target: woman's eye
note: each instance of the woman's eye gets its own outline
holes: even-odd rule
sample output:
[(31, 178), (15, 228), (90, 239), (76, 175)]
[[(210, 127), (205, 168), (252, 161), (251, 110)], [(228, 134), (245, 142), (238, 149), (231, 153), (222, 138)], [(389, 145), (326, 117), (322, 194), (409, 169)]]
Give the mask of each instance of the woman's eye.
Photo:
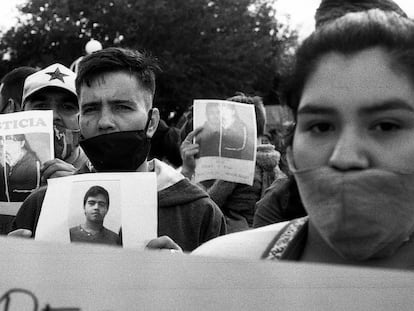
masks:
[(394, 131), (400, 129), (401, 127), (400, 125), (394, 122), (383, 122), (376, 124), (373, 128), (374, 130), (379, 131), (385, 131), (383, 132)]
[(308, 130), (311, 132), (316, 133), (324, 133), (332, 130), (333, 128), (333, 127), (330, 123), (326, 123), (322, 122), (321, 123), (317, 123), (310, 126)]

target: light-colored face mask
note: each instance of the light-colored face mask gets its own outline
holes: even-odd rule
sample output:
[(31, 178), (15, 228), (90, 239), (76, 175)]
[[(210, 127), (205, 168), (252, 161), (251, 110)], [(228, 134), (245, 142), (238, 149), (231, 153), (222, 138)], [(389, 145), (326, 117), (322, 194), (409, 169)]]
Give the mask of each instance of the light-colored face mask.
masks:
[(60, 126), (54, 125), (54, 149), (55, 157), (64, 160), (66, 160), (79, 145), (80, 135), (80, 130), (73, 130)]
[(396, 172), (380, 169), (370, 169), (342, 172), (327, 166), (305, 169), (296, 169), (291, 151), (288, 151), (288, 161), (297, 183), (302, 201), (309, 216), (310, 221), (328, 245), (345, 259), (361, 261), (373, 258), (385, 258), (393, 255), (405, 242), (409, 240), (414, 231), (414, 172)]

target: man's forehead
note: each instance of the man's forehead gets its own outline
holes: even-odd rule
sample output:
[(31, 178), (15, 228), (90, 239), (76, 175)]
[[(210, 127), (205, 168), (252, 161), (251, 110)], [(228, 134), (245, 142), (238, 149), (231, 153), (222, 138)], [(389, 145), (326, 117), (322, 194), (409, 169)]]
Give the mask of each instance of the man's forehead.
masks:
[[(99, 73), (86, 78), (79, 86), (78, 93), (79, 98), (84, 91), (93, 88), (104, 88), (109, 83), (113, 81), (118, 81), (121, 79), (123, 84), (127, 83), (134, 88), (151, 93), (151, 91), (135, 73), (125, 70), (116, 70), (114, 71), (110, 71)], [(126, 80), (122, 77), (127, 77), (130, 79)]]
[[(152, 92), (141, 84), (136, 78), (129, 80), (131, 83), (127, 81), (121, 85), (114, 84), (115, 79), (107, 74), (91, 81), (91, 83), (84, 83), (80, 85), (78, 94), (79, 98), (79, 105), (80, 107), (91, 104), (97, 105), (101, 105), (105, 102), (112, 103), (126, 102), (143, 103), (148, 109), (152, 107), (153, 97)], [(128, 73), (128, 75), (134, 76), (132, 75)]]

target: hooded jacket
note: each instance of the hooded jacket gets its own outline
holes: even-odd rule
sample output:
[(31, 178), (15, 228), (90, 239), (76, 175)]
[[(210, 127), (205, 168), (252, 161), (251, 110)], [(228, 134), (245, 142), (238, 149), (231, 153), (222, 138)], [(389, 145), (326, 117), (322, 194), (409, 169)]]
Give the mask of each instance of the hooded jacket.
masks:
[[(206, 192), (191, 182), (171, 167), (156, 159), (148, 162), (149, 167), (149, 171), (155, 171), (157, 178), (158, 202), (158, 236), (166, 235), (173, 239), (184, 251), (191, 251), (205, 242), (211, 239), (226, 233), (225, 219), (217, 205), (211, 200)], [(18, 213), (12, 226), (12, 230), (21, 229), (28, 229), (32, 231), (32, 236), (34, 236), (47, 187), (43, 187), (33, 193), (25, 200)]]
[(278, 170), (278, 164), (280, 157), (280, 153), (271, 144), (257, 145), (257, 153), (255, 169), (254, 181), (252, 186), (243, 184), (219, 180), (215, 180), (211, 187), (209, 187), (207, 191), (216, 204), (220, 207), (226, 218), (228, 233), (246, 230), (252, 227), (253, 223), (253, 218), (255, 211), (255, 204), (262, 196), (266, 188), (270, 186), (275, 179), (281, 178), (283, 173)]

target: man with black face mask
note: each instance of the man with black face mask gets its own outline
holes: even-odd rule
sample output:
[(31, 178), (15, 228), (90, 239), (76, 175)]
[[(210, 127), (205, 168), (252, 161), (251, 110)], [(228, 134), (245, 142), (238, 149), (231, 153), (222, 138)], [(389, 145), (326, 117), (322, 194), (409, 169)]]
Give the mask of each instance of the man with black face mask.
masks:
[[(171, 167), (156, 159), (147, 161), (151, 138), (155, 133), (160, 118), (158, 109), (152, 107), (155, 88), (155, 74), (159, 69), (155, 60), (139, 52), (120, 48), (108, 48), (86, 56), (80, 63), (76, 80), (76, 86), (79, 99), (80, 115), (79, 122), (82, 136), (80, 144), (93, 166), (93, 170), (100, 172), (141, 172), (154, 171), (157, 175), (158, 201), (158, 236), (162, 237), (149, 242), (148, 248), (159, 248), (181, 249), (190, 251), (209, 240), (225, 233), (225, 221), (222, 213), (206, 193)], [(45, 188), (31, 195), (23, 204), (14, 223), (14, 229), (25, 228), (32, 232), (14, 231), (14, 235), (34, 234), (45, 192)]]
[(26, 78), (24, 85), (22, 101), (22, 110), (26, 111), (31, 110), (53, 110), (54, 140), (54, 145), (55, 159), (45, 162), (41, 171), (43, 184), (49, 178), (61, 177), (73, 174), (80, 168), (86, 165), (87, 158), (79, 146), (79, 141), (80, 133), (78, 121), (79, 111), (78, 101), (75, 86), (75, 73), (66, 67), (60, 64), (53, 64), (44, 69), (34, 73)]

